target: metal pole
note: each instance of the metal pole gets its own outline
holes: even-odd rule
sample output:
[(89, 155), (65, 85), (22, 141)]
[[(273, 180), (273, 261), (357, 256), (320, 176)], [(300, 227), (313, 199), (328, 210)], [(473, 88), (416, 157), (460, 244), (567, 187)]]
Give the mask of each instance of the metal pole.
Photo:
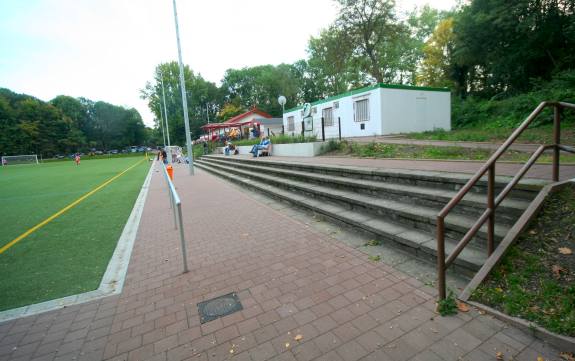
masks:
[(304, 134), (304, 122), (302, 119), (301, 126), (301, 135), (303, 138)]
[(168, 119), (166, 101), (164, 84), (163, 79), (163, 75), (160, 71), (160, 78), (161, 82), (163, 99), (164, 107), (164, 116), (166, 129), (167, 139), (167, 146), (171, 146), (170, 140), (169, 129)]
[(169, 126), (168, 122), (167, 109), (166, 102), (164, 85), (163, 80), (163, 74), (159, 70), (162, 89), (163, 98), (164, 106), (164, 114), (165, 126), (167, 138), (167, 144), (168, 146), (167, 151), (168, 163), (171, 164), (172, 162), (171, 150), (170, 146), (171, 146), (169, 131)]
[(186, 246), (183, 227), (182, 216), (181, 203), (179, 203), (178, 205), (177, 203), (177, 208), (179, 223), (179, 227), (181, 242), (183, 260), (184, 272), (182, 273), (188, 273), (187, 251)]
[(554, 109), (554, 114), (553, 137), (554, 146), (553, 151), (553, 181), (558, 183), (559, 179), (559, 165), (560, 161), (559, 159), (560, 155), (560, 151), (559, 147), (560, 143), (560, 123), (561, 117), (559, 104), (555, 104)]
[(321, 117), (321, 125), (322, 137), (322, 141), (325, 142), (325, 132), (324, 117)]
[(190, 175), (194, 175), (193, 160), (193, 154), (191, 142), (190, 130), (189, 121), (187, 100), (184, 75), (184, 70), (182, 58), (180, 41), (178, 21), (177, 15), (176, 0), (173, 0), (173, 5), (175, 25), (178, 50), (179, 65), (180, 75), (180, 81), (182, 98), (182, 102), (184, 115), (184, 120), (186, 136), (186, 140), (187, 150), (189, 161), (189, 169)]
[(494, 204), (495, 190), (495, 166), (494, 164), (489, 168), (488, 175), (488, 185), (487, 204), (487, 208), (491, 210), (488, 220), (487, 240), (488, 256), (491, 256), (494, 250), (494, 239), (495, 217), (495, 208)]
[(164, 128), (164, 124), (163, 126), (164, 120), (164, 116), (163, 116), (161, 103), (159, 104), (160, 110), (160, 117), (161, 115), (160, 123), (160, 127), (162, 131), (163, 139), (164, 149), (166, 145), (166, 138)]
[(445, 244), (444, 223), (444, 219), (441, 217), (437, 217), (437, 262), (438, 284), (439, 300), (443, 300), (446, 299), (446, 295), (445, 264)]
[(338, 117), (338, 123), (339, 137), (339, 141), (341, 141), (341, 119), (342, 118)]

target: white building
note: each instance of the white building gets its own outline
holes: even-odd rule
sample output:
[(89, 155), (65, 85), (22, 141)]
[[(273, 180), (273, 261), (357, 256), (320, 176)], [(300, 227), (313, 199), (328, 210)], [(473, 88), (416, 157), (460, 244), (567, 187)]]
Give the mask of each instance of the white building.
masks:
[[(313, 120), (313, 130), (309, 131), (306, 126), (305, 135), (309, 136), (314, 135), (321, 139), (321, 118), (324, 118), (325, 138), (337, 138), (339, 134), (338, 119), (341, 124), (341, 137), (350, 137), (382, 135), (427, 131), (438, 129), (451, 130), (451, 105), (450, 90), (446, 88), (437, 88), (382, 84), (378, 84), (373, 86), (362, 88), (311, 103)], [(297, 135), (302, 134), (303, 106), (285, 110), (283, 118), (285, 133)]]

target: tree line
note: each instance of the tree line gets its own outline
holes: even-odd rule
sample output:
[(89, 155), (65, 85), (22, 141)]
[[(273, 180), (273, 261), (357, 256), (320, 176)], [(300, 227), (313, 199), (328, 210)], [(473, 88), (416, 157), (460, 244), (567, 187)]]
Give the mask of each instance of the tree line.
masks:
[[(406, 16), (399, 16), (394, 0), (334, 0), (340, 9), (336, 20), (318, 35), (309, 39), (307, 46), (307, 57), (292, 64), (266, 65), (226, 70), (219, 87), (186, 67), (185, 72), (192, 136), (197, 137), (200, 133), (200, 127), (208, 121), (223, 121), (256, 105), (261, 109), (275, 116), (281, 116), (282, 110), (276, 99), (281, 94), (287, 97), (286, 109), (302, 103), (317, 100), (356, 88), (382, 82), (398, 84), (449, 87), (454, 97), (454, 109), (466, 109), (463, 105), (469, 98), (473, 101), (504, 99), (528, 92), (557, 77), (572, 77), (575, 61), (575, 0), (472, 0), (459, 5), (451, 11), (440, 11), (428, 6), (413, 11)], [(160, 143), (162, 137), (159, 126), (163, 78), (170, 126), (170, 135), (173, 143), (184, 143), (184, 131), (177, 62), (157, 65), (153, 81), (148, 82), (141, 93), (156, 117), (155, 139)], [(534, 106), (536, 102), (526, 105), (526, 109)]]
[(69, 96), (61, 95), (47, 102), (42, 101), (29, 95), (15, 93), (6, 88), (0, 88), (0, 155), (36, 154), (45, 157), (50, 157), (60, 154), (68, 154), (78, 152), (87, 152), (92, 149), (103, 150), (121, 149), (131, 145), (142, 145), (147, 141), (149, 134), (138, 111), (133, 108), (129, 109), (101, 101), (94, 101), (84, 98), (74, 98)]

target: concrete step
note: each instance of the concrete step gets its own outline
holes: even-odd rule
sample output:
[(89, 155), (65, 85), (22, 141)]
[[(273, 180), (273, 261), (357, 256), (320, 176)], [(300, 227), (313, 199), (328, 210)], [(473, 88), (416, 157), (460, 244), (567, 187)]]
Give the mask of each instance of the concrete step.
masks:
[[(372, 216), (368, 214), (350, 211), (347, 207), (341, 205), (327, 203), (321, 200), (312, 198), (248, 177), (243, 176), (235, 172), (230, 172), (204, 161), (199, 160), (195, 163), (198, 167), (216, 175), (241, 185), (261, 192), (278, 199), (315, 212), (331, 220), (360, 229), (415, 255), (427, 259), (435, 260), (436, 254), (436, 243), (433, 233), (425, 232), (395, 221)], [(455, 266), (460, 270), (468, 274), (474, 274), (482, 265), (487, 257), (485, 251), (472, 247), (467, 247), (455, 261)], [(446, 242), (446, 252), (451, 251), (455, 246), (455, 242), (447, 237)]]
[[(434, 234), (436, 227), (436, 216), (439, 209), (434, 209), (413, 201), (401, 202), (394, 200), (382, 199), (369, 195), (365, 195), (352, 192), (294, 180), (282, 178), (272, 175), (263, 174), (245, 170), (239, 167), (235, 167), (209, 161), (210, 166), (225, 172), (234, 174), (268, 184), (312, 198), (346, 208), (351, 212), (367, 215), (376, 218), (382, 218), (402, 224), (407, 227)], [(477, 218), (456, 214), (450, 214), (446, 219), (445, 223), (447, 236), (456, 239), (461, 239)], [(498, 224), (495, 229), (496, 240), (502, 239), (509, 230), (509, 226)], [(486, 233), (486, 227), (482, 227), (474, 242), (481, 246), (485, 245)]]
[[(435, 188), (362, 179), (357, 179), (335, 175), (319, 174), (310, 172), (261, 166), (261, 162), (241, 163), (236, 162), (235, 165), (245, 170), (291, 179), (327, 186), (336, 189), (345, 190), (367, 195), (374, 195), (380, 198), (402, 201), (410, 201), (417, 200), (417, 203), (439, 210), (455, 196), (457, 192), (453, 190), (446, 190)], [(507, 199), (498, 207), (497, 220), (506, 224), (512, 225), (530, 204), (526, 199)], [(484, 212), (486, 205), (486, 195), (477, 193), (468, 193), (460, 203), (452, 212), (456, 213), (478, 217)], [(218, 158), (208, 158), (207, 162), (225, 165), (232, 163)]]
[[(300, 163), (278, 160), (272, 157), (267, 157), (256, 159), (250, 157), (213, 155), (202, 156), (206, 160), (215, 159), (228, 162), (255, 165), (277, 169), (284, 169), (331, 176), (339, 176), (354, 179), (360, 179), (405, 185), (412, 185), (420, 187), (437, 188), (445, 190), (458, 191), (466, 184), (471, 176), (471, 174), (422, 171), (418, 170), (372, 168), (368, 167), (355, 167), (339, 165)], [(515, 187), (510, 196), (515, 199), (533, 200), (540, 190), (549, 182), (541, 180), (527, 179), (522, 181)], [(472, 189), (472, 193), (486, 194), (487, 186), (486, 178), (484, 178)], [(496, 176), (496, 194), (510, 181), (511, 177)]]

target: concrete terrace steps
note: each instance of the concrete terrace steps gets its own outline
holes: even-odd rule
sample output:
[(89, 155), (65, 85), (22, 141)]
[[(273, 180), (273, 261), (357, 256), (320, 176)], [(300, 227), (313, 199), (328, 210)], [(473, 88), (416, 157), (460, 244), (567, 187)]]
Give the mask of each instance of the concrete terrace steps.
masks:
[[(325, 216), (330, 219), (349, 225), (360, 228), (365, 231), (381, 237), (385, 240), (392, 242), (398, 247), (425, 259), (435, 260), (436, 254), (436, 240), (432, 233), (419, 230), (403, 224), (360, 213), (350, 212), (349, 208), (339, 204), (331, 204), (277, 187), (250, 177), (246, 177), (235, 172), (230, 172), (199, 159), (195, 164), (202, 169), (239, 184), (259, 191), (274, 197)], [(455, 261), (456, 267), (462, 271), (469, 274), (476, 272), (483, 264), (487, 257), (485, 251), (474, 247), (467, 247)], [(446, 252), (450, 252), (454, 248), (456, 243), (450, 239), (446, 239)]]
[[(288, 169), (280, 169), (259, 164), (242, 164), (242, 169), (259, 172), (261, 174), (271, 174), (289, 179), (304, 180), (314, 184), (328, 185), (337, 189), (350, 190), (362, 194), (374, 195), (385, 199), (398, 200), (415, 199), (423, 205), (440, 209), (455, 196), (457, 192), (453, 190), (383, 182), (366, 179), (356, 179), (342, 176), (319, 174)], [(530, 202), (524, 199), (506, 199), (498, 208), (498, 214), (503, 222), (510, 224), (514, 223), (527, 207)], [(486, 198), (484, 194), (474, 193), (468, 193), (453, 212), (471, 215), (478, 217), (485, 210)], [(215, 158), (209, 158), (209, 163), (222, 165), (231, 164), (226, 160)]]
[[(366, 213), (371, 216), (385, 219), (434, 234), (436, 214), (439, 210), (415, 203), (417, 207), (413, 206), (415, 202), (407, 200), (400, 201), (385, 199), (380, 199), (371, 195), (366, 195), (349, 191), (341, 190), (294, 180), (258, 173), (243, 170), (243, 165), (241, 168), (224, 165), (210, 161), (210, 166), (226, 172), (235, 174), (288, 190), (295, 191), (299, 194), (344, 206), (349, 212)], [(450, 214), (445, 221), (447, 235), (460, 240), (477, 218), (458, 214)], [(495, 231), (496, 239), (501, 240), (509, 229), (509, 225), (496, 225)], [(481, 240), (477, 241), (483, 243), (486, 238), (485, 227), (477, 234)]]
[[(350, 179), (364, 179), (396, 184), (423, 186), (430, 188), (438, 188), (446, 190), (458, 190), (464, 186), (470, 178), (470, 174), (453, 173), (400, 169), (389, 169), (323, 164), (299, 163), (286, 161), (270, 160), (264, 157), (265, 160), (255, 162), (252, 157), (207, 155), (201, 158), (207, 160), (218, 160), (235, 163), (246, 164), (256, 164), (260, 166), (278, 169), (296, 170), (333, 176), (340, 176)], [(540, 180), (527, 179), (520, 182), (511, 193), (512, 198), (525, 200), (529, 202), (534, 199), (536, 195), (548, 182)], [(471, 193), (485, 194), (487, 187), (486, 176), (472, 188)], [(512, 177), (498, 176), (495, 178), (496, 184), (496, 193), (508, 183)]]

